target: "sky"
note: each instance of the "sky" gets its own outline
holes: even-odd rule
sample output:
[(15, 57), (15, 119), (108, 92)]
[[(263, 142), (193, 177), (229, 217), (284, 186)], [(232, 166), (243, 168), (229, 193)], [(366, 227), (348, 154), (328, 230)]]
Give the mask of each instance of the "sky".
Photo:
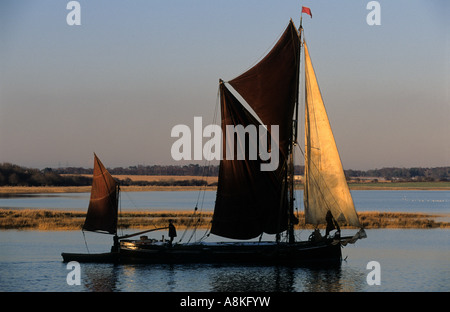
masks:
[(368, 25), (366, 16), (374, 10), (366, 7), (370, 1), (295, 0), (165, 0), (95, 1), (79, 0), (81, 25), (68, 25), (66, 17), (74, 10), (66, 8), (68, 1), (20, 0), (1, 0), (0, 5), (0, 161), (35, 168), (74, 166), (92, 168), (94, 151), (107, 167), (125, 167), (137, 165), (183, 165), (194, 161), (176, 162), (171, 155), (171, 146), (178, 139), (171, 137), (171, 128), (184, 123), (193, 129), (194, 116), (203, 117), (203, 126), (214, 123), (219, 79), (230, 80), (244, 72), (264, 56), (276, 42), (291, 18), (298, 27), (302, 5), (311, 8), (312, 18), (303, 14), (305, 36), (344, 168), (364, 170), (386, 167), (431, 167), (450, 166), (450, 4), (444, 0), (380, 0), (380, 25)]

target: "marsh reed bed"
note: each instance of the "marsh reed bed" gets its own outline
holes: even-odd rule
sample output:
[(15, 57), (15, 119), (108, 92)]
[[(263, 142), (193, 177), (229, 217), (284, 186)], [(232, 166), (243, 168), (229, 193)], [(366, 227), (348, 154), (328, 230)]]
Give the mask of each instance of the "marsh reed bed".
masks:
[[(71, 211), (62, 211), (38, 209), (0, 209), (0, 229), (5, 230), (11, 229), (26, 230), (40, 230), (44, 231), (59, 230), (81, 230), (86, 214), (85, 212)], [(194, 213), (191, 211), (171, 211), (139, 211), (121, 212), (119, 215), (119, 222), (118, 227), (121, 229), (142, 229), (167, 226), (169, 219), (173, 219), (177, 227), (182, 229), (187, 227), (196, 225), (201, 228), (207, 228), (211, 222), (212, 216), (212, 212)], [(440, 221), (435, 220), (443, 215), (417, 213), (391, 212), (359, 212), (359, 218), (365, 229), (390, 228), (450, 228), (450, 222)], [(298, 228), (314, 228), (310, 225), (304, 225), (304, 212), (298, 213), (299, 223)]]

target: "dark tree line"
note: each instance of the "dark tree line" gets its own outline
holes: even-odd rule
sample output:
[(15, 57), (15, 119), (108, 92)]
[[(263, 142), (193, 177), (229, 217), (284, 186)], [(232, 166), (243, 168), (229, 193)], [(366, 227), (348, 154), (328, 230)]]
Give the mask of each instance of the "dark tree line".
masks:
[[(77, 167), (59, 168), (54, 169), (50, 168), (46, 168), (42, 170), (23, 167), (9, 163), (2, 163), (0, 166), (0, 186), (86, 186), (92, 183), (91, 177), (76, 176), (82, 174), (92, 175), (93, 168), (81, 168)], [(187, 186), (192, 186), (207, 185), (201, 177), (214, 176), (218, 176), (219, 166), (203, 166), (197, 165), (175, 166), (163, 166), (159, 165), (147, 166), (138, 165), (125, 168), (107, 168), (112, 175), (164, 175), (187, 176), (198, 176), (200, 179), (192, 179), (168, 181), (134, 181), (127, 179), (121, 181), (121, 185), (151, 185), (170, 186), (174, 185)], [(389, 180), (414, 181), (450, 181), (450, 167), (438, 167), (434, 168), (386, 168), (363, 171), (361, 170), (346, 170), (345, 173), (348, 179), (352, 179), (372, 177), (379, 177)], [(305, 172), (303, 166), (296, 166), (294, 171), (296, 175), (301, 175)], [(66, 176), (62, 174), (72, 174), (75, 176)]]
[(370, 170), (366, 171), (354, 170), (346, 170), (345, 172), (346, 176), (350, 178), (359, 177), (381, 177), (387, 180), (419, 181), (450, 181), (450, 167), (421, 168), (416, 167), (414, 168), (397, 168), (393, 167), (391, 168), (386, 168)]
[(92, 180), (93, 179), (81, 176), (62, 176), (56, 172), (49, 168), (43, 170), (21, 167), (20, 166), (8, 163), (0, 164), (0, 186), (81, 186), (90, 185)]
[[(108, 168), (108, 171), (113, 175), (163, 175), (186, 176), (218, 176), (219, 166), (203, 166), (191, 164), (189, 165), (179, 166), (169, 165), (165, 166), (159, 165), (145, 166), (141, 165), (135, 166), (131, 166), (126, 168), (120, 167), (112, 168)], [(89, 167), (89, 169), (77, 167), (69, 167), (63, 168), (54, 169), (54, 171), (60, 174), (91, 174), (93, 169)]]
[(217, 182), (212, 183), (208, 184), (206, 180), (202, 180), (201, 178), (197, 179), (175, 180), (153, 181), (132, 181), (132, 180), (128, 178), (123, 180), (118, 180), (120, 181), (120, 185), (125, 186), (132, 186), (130, 185), (139, 186), (208, 186), (206, 185), (212, 186), (216, 186)]
[[(354, 170), (350, 169), (345, 171), (347, 178), (353, 178), (380, 177), (387, 180), (391, 180), (432, 181), (450, 181), (450, 167), (421, 168), (417, 167), (411, 168), (402, 168), (392, 167), (390, 168), (374, 169), (365, 171), (361, 170)], [(169, 165), (167, 166), (156, 165), (150, 166), (131, 166), (127, 168), (108, 168), (111, 174), (124, 175), (165, 175), (188, 176), (218, 176), (219, 166), (203, 166), (190, 164), (192, 165), (180, 166)], [(63, 168), (55, 169), (57, 173), (86, 174), (91, 174), (93, 169), (77, 168)], [(294, 171), (295, 175), (304, 175), (304, 166), (295, 166)]]
[[(78, 175), (85, 174), (91, 175), (94, 169), (76, 168), (68, 168), (58, 169), (46, 168), (42, 170), (23, 167), (8, 163), (0, 164), (0, 186), (88, 186), (92, 184), (92, 178)], [(196, 171), (186, 170), (186, 175), (199, 176), (199, 179), (174, 180), (164, 181), (133, 181), (130, 179), (119, 180), (120, 184), (126, 186), (132, 185), (143, 186), (201, 186), (208, 185), (206, 181), (202, 179), (197, 167)], [(120, 168), (112, 169), (108, 169), (111, 174), (124, 174), (131, 175), (135, 172), (140, 175), (148, 175), (145, 170), (140, 170), (143, 168), (134, 167), (130, 167), (131, 169), (125, 171)], [(172, 175), (181, 175), (172, 170), (167, 170)], [(62, 174), (75, 174), (72, 176), (66, 176)], [(159, 169), (155, 172), (164, 172)], [(163, 174), (152, 174), (155, 175), (165, 175)], [(217, 183), (213, 183), (209, 185), (214, 185)]]

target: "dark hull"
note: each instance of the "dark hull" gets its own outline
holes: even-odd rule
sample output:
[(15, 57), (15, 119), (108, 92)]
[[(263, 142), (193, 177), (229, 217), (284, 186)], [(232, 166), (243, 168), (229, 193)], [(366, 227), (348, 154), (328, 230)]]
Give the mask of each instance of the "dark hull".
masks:
[(92, 254), (76, 254), (62, 253), (64, 262), (74, 261), (81, 262), (106, 263), (138, 263), (161, 264), (214, 263), (232, 264), (261, 265), (275, 265), (336, 264), (341, 262), (341, 243), (333, 244), (330, 242), (314, 243), (308, 242), (301, 242), (292, 244), (282, 243), (219, 243), (199, 244), (177, 245), (170, 247), (166, 244), (152, 244), (144, 246), (138, 243), (128, 242), (122, 245), (120, 252), (116, 253)]
[(64, 262), (76, 261), (82, 263), (118, 263), (119, 261), (119, 253), (116, 253), (111, 252), (107, 253), (91, 254), (69, 253), (62, 253), (63, 261)]

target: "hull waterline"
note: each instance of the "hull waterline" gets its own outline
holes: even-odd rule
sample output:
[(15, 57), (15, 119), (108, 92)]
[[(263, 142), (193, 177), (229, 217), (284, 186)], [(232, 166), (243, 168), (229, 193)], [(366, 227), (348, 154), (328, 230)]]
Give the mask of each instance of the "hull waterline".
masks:
[(140, 246), (131, 242), (122, 245), (119, 252), (114, 252), (98, 254), (85, 254), (63, 253), (62, 256), (64, 262), (75, 261), (85, 263), (136, 263), (159, 264), (187, 264), (194, 263), (264, 265), (290, 265), (321, 264), (327, 263), (334, 264), (341, 262), (341, 244), (303, 242), (294, 244), (280, 243), (205, 243), (182, 245), (175, 245), (171, 247), (166, 244), (161, 245), (155, 244), (144, 246)]

